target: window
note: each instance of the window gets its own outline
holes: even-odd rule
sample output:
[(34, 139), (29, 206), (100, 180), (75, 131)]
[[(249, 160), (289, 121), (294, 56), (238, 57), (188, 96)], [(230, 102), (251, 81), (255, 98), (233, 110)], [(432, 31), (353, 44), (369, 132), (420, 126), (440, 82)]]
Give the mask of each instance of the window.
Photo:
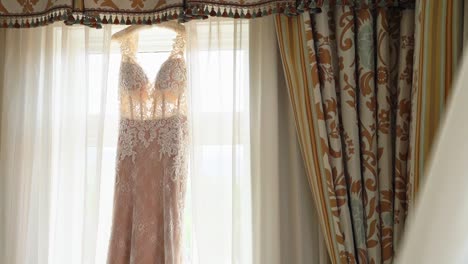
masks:
[[(202, 21), (191, 24), (191, 34), (197, 34), (188, 49), (192, 49), (188, 63), (190, 70), (189, 80), (191, 91), (189, 97), (191, 125), (193, 138), (186, 200), (185, 229), (186, 263), (200, 264), (221, 263), (251, 263), (251, 218), (249, 117), (248, 34), (248, 21), (239, 22), (227, 21), (209, 22)], [(102, 44), (102, 35), (93, 31), (89, 31), (89, 44), (86, 48), (89, 52), (89, 80), (91, 84), (88, 93), (88, 130), (86, 143), (88, 151), (88, 184), (95, 186), (94, 192), (85, 194), (93, 197), (91, 206), (98, 206), (99, 216), (99, 225), (97, 229), (95, 263), (106, 263), (107, 247), (111, 229), (115, 163), (119, 118), (118, 95), (118, 78), (120, 63), (120, 50), (117, 42), (110, 45), (109, 64), (104, 63), (106, 51)], [(141, 31), (139, 39), (139, 51), (137, 58), (150, 80), (154, 80), (157, 71), (170, 54), (175, 33), (165, 29), (153, 28), (148, 30)], [(98, 170), (102, 176), (97, 183), (93, 177)], [(111, 31), (116, 32), (124, 28), (123, 26), (114, 26)], [(104, 135), (101, 143), (97, 132), (102, 129)], [(107, 79), (100, 73), (108, 67)], [(98, 154), (103, 156), (101, 162), (96, 162)], [(102, 91), (101, 84), (105, 84), (107, 91)], [(99, 146), (103, 146), (101, 155)]]

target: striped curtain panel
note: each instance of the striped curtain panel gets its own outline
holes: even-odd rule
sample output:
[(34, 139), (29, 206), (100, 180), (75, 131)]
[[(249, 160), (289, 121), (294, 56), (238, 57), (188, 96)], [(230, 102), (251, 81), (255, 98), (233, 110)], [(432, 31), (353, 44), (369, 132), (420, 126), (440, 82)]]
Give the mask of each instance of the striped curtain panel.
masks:
[(420, 0), (415, 2), (417, 15), (416, 24), (415, 44), (416, 48), (413, 79), (412, 112), (413, 119), (411, 131), (411, 162), (410, 178), (412, 182), (409, 197), (413, 200), (418, 191), (421, 180), (419, 176), (424, 175), (424, 171), (440, 123), (442, 119), (453, 81), (457, 72), (459, 60), (461, 56), (463, 37), (463, 6), (465, 1), (452, 0), (442, 1), (430, 1)]
[(322, 12), (312, 15), (305, 13), (298, 17), (276, 16), (277, 35), (289, 92), (295, 115), (295, 120), (311, 189), (314, 197), (332, 262), (337, 263), (392, 263), (395, 252), (402, 234), (407, 212), (407, 191), (410, 182), (407, 173), (409, 143), (414, 43), (414, 10), (395, 8), (355, 8), (345, 5), (322, 7)]

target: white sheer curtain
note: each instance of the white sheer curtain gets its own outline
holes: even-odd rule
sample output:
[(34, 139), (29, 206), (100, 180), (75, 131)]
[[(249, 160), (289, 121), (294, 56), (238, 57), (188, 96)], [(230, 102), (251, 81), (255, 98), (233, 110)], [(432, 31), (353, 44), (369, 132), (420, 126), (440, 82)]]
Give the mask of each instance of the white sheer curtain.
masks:
[[(109, 40), (112, 33), (122, 28), (110, 27), (96, 30), (78, 26), (66, 27), (57, 24), (43, 28), (0, 31), (0, 38), (7, 39), (3, 48), (0, 42), (0, 65), (6, 66), (0, 77), (0, 208), (0, 263), (19, 264), (106, 263), (108, 242), (111, 222), (115, 168), (115, 157), (118, 128), (118, 74), (120, 61), (119, 46)], [(187, 56), (192, 145), (185, 224), (186, 263), (200, 264), (221, 263), (292, 263), (325, 263), (324, 248), (297, 144), (288, 96), (278, 55), (272, 17), (247, 21), (214, 19), (186, 23), (188, 35)], [(141, 33), (138, 58), (147, 75), (152, 78), (171, 50), (173, 33), (155, 28)]]
[(289, 263), (300, 264), (304, 263), (322, 264), (329, 263), (327, 251), (323, 240), (297, 143), (293, 117), (278, 53), (274, 23), (272, 17), (246, 21), (214, 19), (189, 22), (188, 55), (191, 99), (192, 143), (190, 196), (192, 200), (188, 213), (191, 217), (190, 252), (192, 263), (255, 263), (261, 264)]
[(248, 22), (236, 20), (211, 19), (207, 21), (195, 21), (188, 23), (188, 32), (187, 59), (189, 68), (190, 112), (192, 139), (190, 178), (191, 182), (188, 194), (190, 199), (187, 216), (190, 220), (190, 253), (191, 263), (201, 264), (220, 263), (251, 263), (252, 256), (251, 191), (250, 162), (249, 70), (249, 61)]
[(5, 31), (4, 63), (5, 67), (2, 85), (0, 158), (0, 263), (57, 263), (105, 263), (112, 199), (112, 195), (102, 191), (103, 187), (113, 183), (115, 144), (111, 139), (115, 138), (112, 117), (106, 114), (108, 60), (111, 32), (109, 27), (99, 31), (80, 27), (67, 27), (56, 25), (41, 28)]

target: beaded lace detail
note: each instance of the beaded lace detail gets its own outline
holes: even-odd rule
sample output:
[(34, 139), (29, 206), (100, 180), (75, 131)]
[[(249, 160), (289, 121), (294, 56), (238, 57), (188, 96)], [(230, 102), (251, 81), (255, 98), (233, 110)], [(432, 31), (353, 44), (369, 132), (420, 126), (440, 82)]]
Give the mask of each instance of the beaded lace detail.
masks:
[[(120, 125), (119, 150), (118, 157), (119, 161), (129, 157), (134, 164), (137, 153), (135, 147), (137, 144), (146, 148), (150, 147), (151, 144), (155, 139), (159, 145), (159, 152), (157, 156), (160, 160), (165, 156), (172, 157), (174, 162), (174, 168), (170, 171), (172, 180), (185, 180), (186, 174), (186, 170), (185, 157), (187, 153), (187, 137), (188, 133), (187, 118), (180, 116), (173, 116), (169, 118), (157, 120), (147, 120), (143, 121), (127, 119), (121, 120)], [(154, 154), (151, 158), (154, 158)]]
[(137, 61), (138, 33), (132, 33), (120, 39), (122, 59), (119, 78), (119, 92), (121, 120), (120, 124), (117, 157), (117, 168), (112, 235), (109, 250), (108, 263), (116, 264), (139, 263), (182, 263), (182, 215), (184, 203), (187, 170), (188, 130), (185, 92), (187, 80), (184, 56), (185, 42), (185, 27), (176, 23), (167, 23), (160, 26), (171, 28), (177, 33), (171, 54), (160, 68), (155, 80), (151, 82)]
[[(186, 128), (182, 133), (178, 126), (187, 127), (186, 119), (177, 118), (177, 126), (165, 120), (173, 116), (186, 115), (186, 102), (185, 97), (186, 79), (186, 67), (184, 58), (185, 38), (185, 28), (181, 25), (169, 24), (169, 27), (177, 32), (172, 51), (169, 57), (162, 65), (153, 83), (148, 82), (148, 78), (136, 59), (138, 44), (138, 35), (134, 33), (123, 39), (121, 44), (122, 60), (119, 78), (120, 92), (120, 103), (122, 120), (120, 125), (121, 137), (119, 141), (120, 151), (118, 155), (119, 160), (130, 157), (135, 161), (134, 144), (142, 144), (147, 148), (156, 137), (156, 131), (161, 130), (158, 137), (161, 148), (161, 154), (175, 155), (180, 145), (167, 143), (175, 141), (160, 139), (177, 139), (185, 144)], [(135, 122), (145, 120), (150, 122)]]
[(136, 56), (138, 45), (138, 37), (137, 33), (130, 34), (121, 40), (122, 61), (119, 78), (121, 117), (137, 120), (149, 120), (169, 117), (175, 115), (186, 115), (185, 89), (187, 80), (186, 75), (186, 66), (184, 57), (185, 41), (185, 29), (182, 25), (176, 26), (170, 23), (168, 26), (176, 31), (177, 35), (174, 42), (173, 49), (168, 59), (164, 62), (159, 71), (154, 82), (149, 82), (148, 78), (143, 70), (137, 61)]

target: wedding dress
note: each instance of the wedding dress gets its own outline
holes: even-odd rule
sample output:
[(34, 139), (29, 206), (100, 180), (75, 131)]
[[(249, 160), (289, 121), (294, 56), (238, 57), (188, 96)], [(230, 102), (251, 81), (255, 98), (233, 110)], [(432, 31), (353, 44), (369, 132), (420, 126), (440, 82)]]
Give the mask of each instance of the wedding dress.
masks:
[(185, 37), (184, 26), (175, 23), (165, 25), (177, 32), (171, 54), (161, 67), (153, 83), (149, 82), (148, 78), (136, 58), (138, 46), (138, 32), (131, 32), (120, 38), (122, 58), (119, 81), (120, 107), (121, 116), (119, 134), (112, 233), (109, 248), (108, 263), (113, 264), (163, 264), (182, 263), (182, 215), (184, 207), (187, 167), (186, 161), (187, 147), (187, 126), (185, 93), (186, 87), (186, 68), (184, 59)]

